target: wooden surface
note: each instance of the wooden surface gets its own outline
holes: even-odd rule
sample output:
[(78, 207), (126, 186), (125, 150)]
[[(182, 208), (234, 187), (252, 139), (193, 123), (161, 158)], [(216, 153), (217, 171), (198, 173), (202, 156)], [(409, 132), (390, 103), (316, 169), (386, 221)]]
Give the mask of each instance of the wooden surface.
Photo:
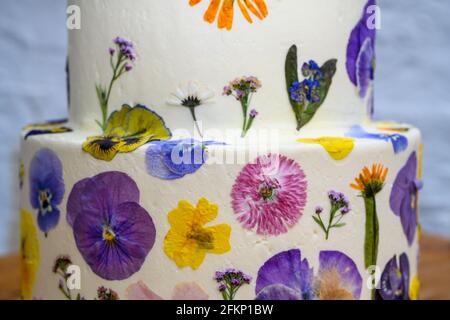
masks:
[[(433, 299), (446, 300), (450, 300), (450, 240), (445, 239), (433, 236), (429, 236), (425, 235), (421, 242), (420, 280), (422, 284), (421, 293), (421, 299), (426, 300)], [(8, 257), (0, 258), (0, 300), (11, 299), (18, 299), (20, 292), (20, 277), (19, 258), (16, 256), (10, 256)]]

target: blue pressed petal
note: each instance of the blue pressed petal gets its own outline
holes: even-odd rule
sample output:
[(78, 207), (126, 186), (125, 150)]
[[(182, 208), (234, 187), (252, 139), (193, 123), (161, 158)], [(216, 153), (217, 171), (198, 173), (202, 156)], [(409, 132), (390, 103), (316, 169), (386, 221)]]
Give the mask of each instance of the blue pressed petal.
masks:
[(57, 226), (60, 218), (60, 210), (56, 207), (52, 207), (52, 211), (50, 212), (43, 213), (40, 211), (38, 212), (37, 219), (39, 228), (42, 232), (46, 234)]
[(280, 284), (290, 288), (301, 293), (303, 287), (307, 287), (306, 282), (310, 274), (309, 273), (305, 275), (302, 271), (307, 263), (308, 263), (306, 259), (302, 261), (301, 258), (301, 251), (297, 249), (293, 249), (293, 250), (282, 252), (274, 256), (265, 262), (265, 263), (259, 270), (255, 290), (257, 294), (266, 287), (271, 285)]
[(394, 151), (396, 154), (400, 153), (404, 151), (408, 148), (408, 140), (405, 136), (398, 134), (393, 134), (388, 136), (393, 146), (394, 150)]
[(168, 143), (163, 146), (164, 163), (168, 169), (176, 174), (183, 175), (195, 173), (197, 171), (202, 167), (206, 160), (206, 153), (203, 145), (197, 142), (189, 142), (181, 141), (177, 143)]
[(400, 272), (402, 276), (403, 296), (403, 300), (409, 300), (409, 294), (410, 274), (410, 268), (408, 256), (404, 253), (402, 253), (399, 258), (400, 262)]
[(148, 148), (146, 152), (146, 165), (147, 171), (150, 175), (160, 179), (167, 180), (172, 180), (179, 179), (183, 177), (183, 175), (177, 174), (169, 170), (165, 163), (164, 159), (166, 156), (163, 152), (163, 147), (164, 143), (161, 141), (156, 141), (150, 143)]
[(368, 37), (364, 42), (358, 55), (356, 66), (357, 85), (359, 90), (359, 94), (361, 98), (367, 97), (366, 96), (372, 80), (374, 52), (370, 37), (369, 39)]
[(301, 293), (293, 289), (283, 285), (271, 285), (265, 288), (258, 293), (255, 300), (264, 301), (282, 301), (303, 300)]

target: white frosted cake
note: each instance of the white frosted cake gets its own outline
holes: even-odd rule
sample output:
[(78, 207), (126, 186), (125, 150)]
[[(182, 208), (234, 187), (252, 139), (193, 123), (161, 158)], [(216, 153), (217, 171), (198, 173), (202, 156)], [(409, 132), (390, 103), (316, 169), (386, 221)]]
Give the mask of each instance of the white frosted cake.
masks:
[(21, 156), (21, 201), (22, 299), (51, 299), (232, 300), (417, 299), (419, 287), (417, 270), (419, 227), (418, 220), (418, 192), (421, 187), (422, 150), (420, 132), (412, 126), (391, 122), (372, 122), (377, 15), (380, 11), (374, 0), (162, 0), (69, 0), (73, 20), (79, 18), (80, 28), (69, 31), (70, 119), (28, 126), (24, 131)]

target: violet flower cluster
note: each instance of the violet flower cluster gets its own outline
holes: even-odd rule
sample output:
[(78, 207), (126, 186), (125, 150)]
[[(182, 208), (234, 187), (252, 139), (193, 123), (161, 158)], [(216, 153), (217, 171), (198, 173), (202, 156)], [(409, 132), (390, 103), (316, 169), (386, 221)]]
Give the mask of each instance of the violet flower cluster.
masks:
[(252, 281), (252, 277), (246, 274), (239, 270), (233, 268), (229, 268), (222, 272), (217, 270), (214, 277), (215, 281), (219, 284), (218, 289), (222, 294), (224, 300), (234, 300), (235, 297), (238, 291), (243, 285), (248, 284)]
[[(315, 211), (315, 215), (313, 217), (314, 220), (321, 228), (324, 231), (326, 240), (328, 240), (331, 229), (344, 227), (345, 223), (341, 222), (345, 215), (347, 215), (351, 210), (351, 206), (349, 200), (342, 192), (331, 191), (327, 194), (331, 205), (330, 213), (328, 219), (322, 219), (324, 209), (320, 206), (316, 207)], [(329, 222), (325, 224), (324, 220)]]
[(242, 130), (242, 137), (244, 137), (248, 131), (249, 131), (253, 124), (254, 119), (259, 115), (256, 109), (251, 109), (249, 112), (249, 109), (252, 97), (262, 86), (260, 80), (253, 76), (237, 78), (224, 87), (223, 95), (228, 96), (232, 96), (236, 98), (241, 104), (242, 109), (244, 116), (244, 120)]
[(120, 300), (118, 295), (114, 290), (105, 288), (106, 287), (102, 286), (97, 289), (97, 299), (100, 300)]
[(108, 86), (96, 85), (96, 90), (102, 114), (102, 122), (97, 121), (104, 132), (106, 128), (108, 117), (108, 108), (110, 96), (115, 82), (124, 74), (131, 71), (133, 68), (132, 62), (136, 61), (136, 54), (133, 43), (130, 41), (121, 37), (116, 37), (112, 42), (116, 45), (108, 49), (110, 57), (110, 63), (113, 73), (112, 77)]

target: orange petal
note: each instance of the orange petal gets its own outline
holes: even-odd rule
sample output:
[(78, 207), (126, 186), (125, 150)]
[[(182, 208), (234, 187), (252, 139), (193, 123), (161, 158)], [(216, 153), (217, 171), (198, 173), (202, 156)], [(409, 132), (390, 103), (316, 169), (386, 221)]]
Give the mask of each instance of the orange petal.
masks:
[(219, 14), (218, 25), (219, 29), (226, 28), (227, 30), (231, 30), (233, 22), (234, 12), (234, 0), (225, 0), (223, 4), (222, 8)]
[(243, 4), (241, 0), (238, 0), (238, 4), (242, 13), (247, 21), (250, 23), (252, 23), (253, 22), (248, 12), (247, 7)]
[(190, 0), (189, 3), (191, 6), (194, 6), (202, 1), (203, 0)]
[(256, 4), (263, 16), (264, 17), (266, 17), (268, 15), (268, 11), (267, 6), (265, 2), (265, 0), (254, 0)]
[(385, 169), (381, 177), (381, 180), (384, 182), (386, 180), (389, 170), (390, 169), (386, 168)]
[[(204, 20), (210, 23), (212, 23), (215, 21), (219, 8), (221, 0), (212, 0), (207, 10), (204, 15)], [(191, 0), (194, 1), (202, 1), (200, 0)]]
[(362, 173), (362, 175), (364, 179), (361, 179), (367, 181), (371, 179), (372, 174), (368, 168), (366, 167), (364, 167)]
[(250, 0), (244, 0), (245, 4), (252, 13), (260, 19), (261, 19), (262, 21), (263, 17), (259, 11), (257, 9), (252, 3)]

